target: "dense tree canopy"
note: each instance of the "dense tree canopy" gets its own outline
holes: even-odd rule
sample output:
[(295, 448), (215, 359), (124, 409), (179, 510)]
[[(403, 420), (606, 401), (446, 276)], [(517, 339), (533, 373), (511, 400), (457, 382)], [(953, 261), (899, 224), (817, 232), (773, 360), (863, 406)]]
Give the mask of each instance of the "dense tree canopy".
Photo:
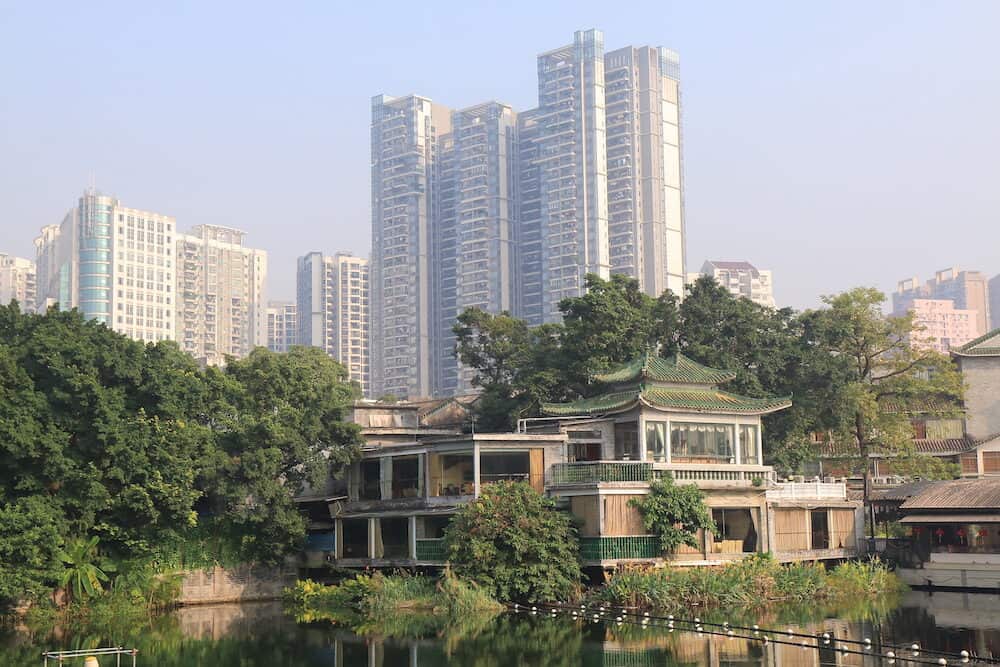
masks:
[(195, 527), (210, 525), (222, 532), (252, 535), (240, 547), (241, 556), (257, 560), (278, 560), (304, 536), (304, 526), (290, 498), (307, 482), (319, 480), (356, 457), (361, 438), (356, 426), (343, 423), (343, 412), (354, 396), (343, 368), (318, 350), (302, 349), (279, 355), (261, 349), (223, 369), (202, 370), (172, 342), (142, 345), (72, 312), (51, 311), (45, 315), (24, 314), (14, 305), (0, 307), (0, 551), (0, 602), (19, 591), (33, 593), (52, 583), (53, 553), (69, 539), (99, 537), (101, 548), (117, 558), (153, 557), (188, 539)]
[[(753, 397), (793, 395), (793, 408), (765, 417), (765, 458), (782, 469), (792, 470), (818, 453), (806, 434), (827, 431), (857, 443), (859, 461), (875, 446), (904, 453), (904, 441), (911, 437), (905, 404), (935, 398), (954, 402), (962, 393), (953, 367), (945, 357), (910, 349), (908, 337), (913, 327), (912, 319), (886, 317), (879, 310), (885, 296), (873, 289), (858, 289), (827, 299), (825, 308), (798, 313), (789, 309), (771, 309), (734, 295), (705, 276), (688, 286), (682, 302), (668, 292), (656, 299), (640, 292), (634, 279), (616, 275), (607, 281), (588, 275), (588, 292), (583, 296), (564, 300), (560, 305), (565, 321), (533, 328), (508, 314), (492, 315), (473, 309), (463, 312), (456, 327), (458, 357), (477, 372), (473, 382), (484, 390), (478, 414), (484, 429), (512, 427), (517, 419), (537, 416), (540, 402), (571, 400), (596, 394), (605, 389), (592, 383), (591, 376), (635, 357), (652, 346), (665, 356), (679, 351), (698, 362), (737, 373), (725, 389)], [(904, 407), (892, 414), (878, 408), (890, 398)], [(925, 469), (929, 462), (917, 460), (912, 465)], [(862, 427), (850, 428), (860, 414)]]

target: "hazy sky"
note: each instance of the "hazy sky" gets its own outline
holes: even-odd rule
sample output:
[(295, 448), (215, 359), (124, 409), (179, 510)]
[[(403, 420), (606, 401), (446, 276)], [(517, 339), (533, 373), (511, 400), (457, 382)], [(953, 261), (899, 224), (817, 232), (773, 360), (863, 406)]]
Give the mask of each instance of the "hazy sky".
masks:
[(58, 223), (93, 177), (98, 188), (133, 206), (176, 216), (180, 229), (209, 222), (246, 229), (251, 244), (270, 251), (270, 297), (293, 298), (295, 258), (309, 250), (369, 252), (369, 104), (372, 95), (418, 93), (456, 108), (495, 98), (523, 110), (536, 104), (536, 54), (570, 42), (575, 29), (601, 28), (608, 50), (631, 44), (667, 45), (681, 54), (689, 270), (708, 259), (746, 259), (774, 271), (778, 304), (800, 307), (816, 305), (819, 295), (866, 283), (891, 291), (898, 279), (954, 265), (1000, 273), (1000, 1), (742, 2), (544, 2), (161, 2), (0, 2), (0, 251), (33, 257), (32, 241), (41, 225)]

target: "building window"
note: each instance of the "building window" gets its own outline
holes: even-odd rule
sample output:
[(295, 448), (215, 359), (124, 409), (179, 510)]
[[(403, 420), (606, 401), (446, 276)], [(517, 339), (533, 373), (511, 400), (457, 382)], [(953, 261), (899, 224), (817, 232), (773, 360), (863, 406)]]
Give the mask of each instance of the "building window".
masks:
[(640, 460), (638, 436), (638, 428), (635, 422), (615, 424), (615, 458), (618, 460)]
[(734, 462), (733, 444), (734, 436), (734, 426), (729, 424), (709, 424), (676, 422), (671, 424), (671, 460), (676, 463), (705, 463)]
[(646, 421), (645, 436), (646, 459), (650, 461), (666, 462), (666, 422), (658, 421)]
[(829, 536), (828, 513), (826, 509), (819, 509), (810, 511), (811, 545), (811, 549), (828, 549), (830, 541)]
[(744, 464), (759, 464), (758, 451), (758, 427), (755, 425), (740, 425), (740, 444), (741, 462)]
[(717, 529), (713, 536), (713, 553), (752, 553), (757, 551), (757, 531), (752, 508), (740, 508), (738, 509), (712, 509), (712, 517)]
[(359, 500), (377, 500), (381, 499), (381, 461), (378, 459), (362, 461), (359, 466), (360, 472)]
[(342, 522), (342, 558), (367, 558), (369, 555), (369, 519), (344, 519)]

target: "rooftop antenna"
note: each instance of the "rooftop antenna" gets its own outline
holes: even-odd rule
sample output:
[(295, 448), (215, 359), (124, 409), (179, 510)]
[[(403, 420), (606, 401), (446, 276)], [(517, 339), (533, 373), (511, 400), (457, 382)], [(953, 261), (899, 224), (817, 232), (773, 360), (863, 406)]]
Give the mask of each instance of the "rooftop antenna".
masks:
[(96, 194), (96, 177), (95, 172), (91, 171), (88, 176), (88, 190), (89, 194)]

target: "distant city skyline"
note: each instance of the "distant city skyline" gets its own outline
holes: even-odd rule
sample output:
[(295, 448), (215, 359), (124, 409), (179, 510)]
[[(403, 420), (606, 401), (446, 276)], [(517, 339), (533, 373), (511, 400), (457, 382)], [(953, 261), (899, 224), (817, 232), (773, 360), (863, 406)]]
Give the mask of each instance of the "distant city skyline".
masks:
[[(369, 253), (369, 98), (380, 91), (415, 92), (459, 109), (470, 100), (495, 99), (525, 110), (533, 105), (534, 58), (574, 30), (600, 27), (614, 44), (666, 44), (681, 53), (684, 73), (685, 201), (689, 267), (714, 257), (744, 258), (774, 270), (776, 303), (800, 308), (819, 305), (819, 296), (865, 283), (890, 294), (900, 275), (932, 272), (952, 264), (994, 275), (1000, 272), (995, 250), (1000, 243), (1000, 192), (995, 187), (1000, 134), (993, 121), (1000, 109), (1000, 72), (992, 65), (992, 27), (1000, 21), (1000, 5), (990, 2), (920, 5), (902, 2), (871, 4), (732, 3), (724, 10), (691, 4), (649, 2), (611, 13), (603, 3), (412, 6), (385, 13), (363, 5), (345, 7), (316, 4), (276, 14), (244, 7), (182, 5), (150, 9), (122, 3), (99, 7), (66, 5), (57, 13), (29, 3), (2, 9), (0, 58), (28, 65), (9, 69), (0, 107), (0, 191), (7, 204), (0, 226), (0, 252), (31, 259), (38, 230), (57, 221), (87, 184), (175, 217), (181, 229), (211, 224), (242, 228), (269, 256), (269, 299), (294, 299), (296, 258), (310, 251)], [(89, 38), (113, 18), (116, 40)], [(345, 66), (349, 54), (363, 54), (363, 67)], [(184, 50), (149, 47), (165, 41), (185, 44)]]

